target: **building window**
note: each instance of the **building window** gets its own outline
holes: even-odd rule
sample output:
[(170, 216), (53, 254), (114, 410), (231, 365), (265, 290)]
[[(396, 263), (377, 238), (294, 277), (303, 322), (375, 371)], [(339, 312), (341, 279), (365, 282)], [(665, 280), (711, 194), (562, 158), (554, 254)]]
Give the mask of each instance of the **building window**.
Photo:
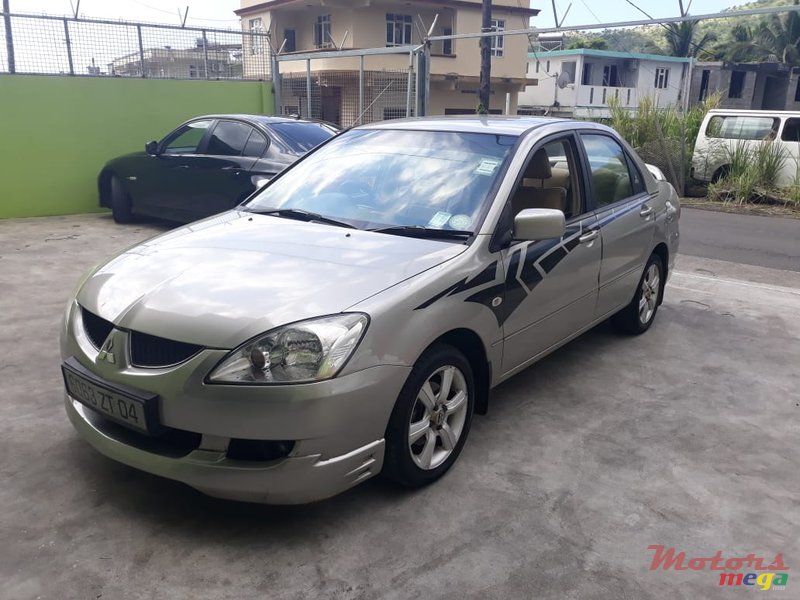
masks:
[(704, 69), (701, 76), (701, 81), (699, 95), (699, 100), (702, 101), (706, 99), (708, 95), (709, 84), (710, 78), (710, 70)]
[(386, 43), (387, 46), (395, 46), (408, 45), (412, 43), (412, 15), (388, 13), (386, 15), (386, 34), (387, 32)]
[(296, 33), (294, 29), (285, 29), (284, 32), (284, 38), (285, 42), (284, 49), (285, 52), (296, 52)]
[(669, 84), (669, 68), (656, 68), (655, 73), (655, 80), (654, 87), (657, 89), (666, 89)]
[[(449, 39), (442, 41), (442, 53), (445, 55), (453, 55), (453, 40)], [(443, 28), (443, 36), (449, 36), (453, 34), (452, 28)]]
[(582, 82), (581, 80), (582, 85), (592, 85), (592, 79), (593, 63), (585, 63), (583, 67), (582, 76)]
[(736, 99), (742, 98), (746, 75), (746, 71), (733, 71), (731, 74), (728, 97)]
[(264, 53), (264, 38), (262, 37), (265, 33), (262, 18), (249, 19), (249, 25), (251, 48), (251, 55), (259, 55)]
[(316, 48), (328, 48), (332, 47), (331, 36), (331, 14), (326, 15), (321, 15), (317, 17), (314, 27), (314, 43)]
[(617, 65), (607, 65), (603, 67), (603, 86), (614, 87), (619, 87), (618, 69)]
[[(504, 53), (504, 36), (496, 36), (491, 38), (491, 56), (496, 57), (503, 57)], [(505, 21), (493, 19), (491, 22), (491, 30), (500, 32), (505, 30)]]

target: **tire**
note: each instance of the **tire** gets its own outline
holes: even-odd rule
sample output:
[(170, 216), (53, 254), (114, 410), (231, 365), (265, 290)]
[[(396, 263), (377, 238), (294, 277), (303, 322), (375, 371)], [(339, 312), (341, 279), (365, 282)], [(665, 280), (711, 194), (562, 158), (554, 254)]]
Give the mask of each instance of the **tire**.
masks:
[(661, 258), (656, 254), (652, 254), (647, 263), (631, 303), (611, 318), (612, 323), (622, 332), (632, 335), (640, 335), (649, 329), (654, 320), (663, 295), (664, 270)]
[[(442, 344), (434, 347), (425, 352), (416, 363), (398, 397), (388, 424), (386, 435), (386, 455), (383, 471), (385, 477), (405, 487), (418, 488), (429, 484), (443, 476), (456, 461), (467, 439), (474, 410), (475, 386), (472, 370), (466, 357), (454, 347)], [(445, 398), (440, 398), (446, 377), (451, 381)]]
[(110, 182), (111, 207), (113, 219), (116, 223), (125, 224), (133, 222), (134, 218), (132, 213), (131, 198), (124, 188), (121, 181), (117, 175), (112, 175)]

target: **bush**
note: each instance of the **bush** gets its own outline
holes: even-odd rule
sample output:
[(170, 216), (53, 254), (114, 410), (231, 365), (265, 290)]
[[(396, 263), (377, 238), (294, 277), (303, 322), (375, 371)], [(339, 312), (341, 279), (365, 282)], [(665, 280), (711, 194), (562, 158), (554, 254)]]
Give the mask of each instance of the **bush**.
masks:
[(710, 199), (736, 203), (740, 205), (749, 202), (788, 202), (796, 203), (800, 192), (800, 181), (787, 189), (779, 189), (777, 184), (780, 172), (786, 164), (788, 157), (783, 147), (772, 141), (754, 144), (741, 141), (732, 149), (728, 149), (726, 160), (729, 167), (719, 180), (709, 185), (708, 194)]

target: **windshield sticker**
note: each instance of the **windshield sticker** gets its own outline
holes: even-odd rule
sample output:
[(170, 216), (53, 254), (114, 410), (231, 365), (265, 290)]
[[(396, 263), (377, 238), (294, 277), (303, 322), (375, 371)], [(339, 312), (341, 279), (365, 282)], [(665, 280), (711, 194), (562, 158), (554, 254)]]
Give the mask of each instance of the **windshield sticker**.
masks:
[(432, 217), (428, 223), (429, 227), (441, 228), (449, 221), (451, 217), (451, 213), (439, 211)]
[(466, 230), (472, 223), (472, 219), (469, 215), (463, 214), (459, 214), (452, 216), (449, 220), (449, 225), (452, 229), (459, 230)]
[(485, 159), (480, 162), (475, 171), (475, 173), (480, 175), (489, 176), (493, 175), (499, 166), (501, 161), (493, 159)]

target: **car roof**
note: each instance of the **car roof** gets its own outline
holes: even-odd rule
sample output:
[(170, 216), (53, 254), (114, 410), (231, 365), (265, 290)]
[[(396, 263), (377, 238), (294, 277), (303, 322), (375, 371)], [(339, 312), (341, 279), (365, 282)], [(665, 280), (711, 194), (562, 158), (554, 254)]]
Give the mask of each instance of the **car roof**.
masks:
[(560, 118), (527, 116), (494, 116), (469, 115), (465, 116), (441, 116), (391, 120), (365, 125), (358, 129), (395, 129), (426, 131), (439, 131), (473, 133), (484, 133), (504, 135), (520, 135), (531, 129), (552, 124), (578, 124), (585, 126), (586, 122)]
[(212, 114), (195, 117), (191, 121), (202, 119), (235, 119), (260, 123), (265, 125), (277, 123), (298, 122), (315, 123), (319, 123), (319, 121), (310, 120), (291, 117), (245, 114), (238, 113), (236, 114)]

